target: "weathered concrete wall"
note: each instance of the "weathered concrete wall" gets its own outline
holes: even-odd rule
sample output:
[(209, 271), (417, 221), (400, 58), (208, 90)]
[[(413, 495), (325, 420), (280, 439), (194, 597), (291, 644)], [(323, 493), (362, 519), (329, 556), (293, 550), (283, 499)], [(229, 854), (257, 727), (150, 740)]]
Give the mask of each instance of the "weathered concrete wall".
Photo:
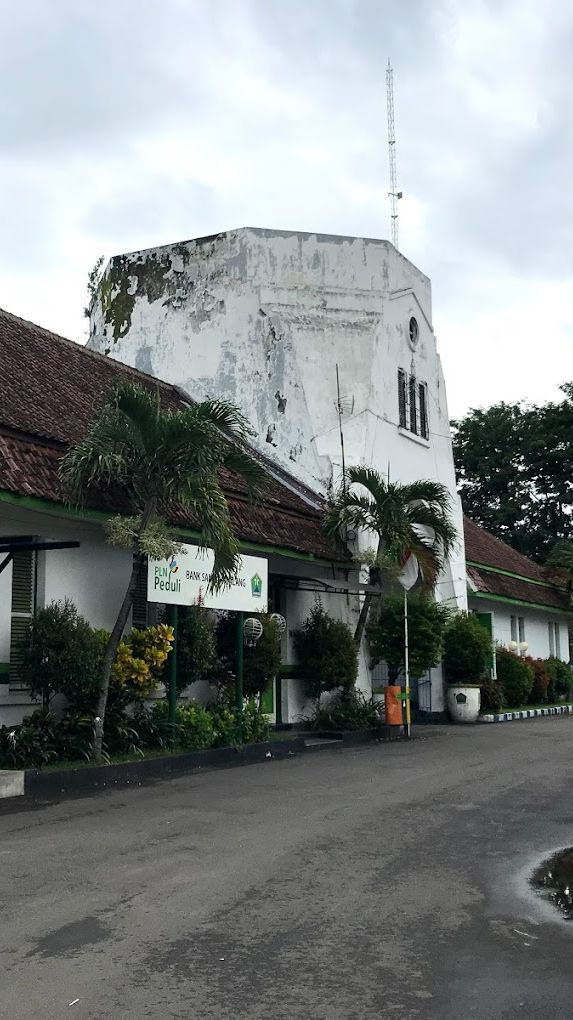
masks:
[[(305, 483), (322, 492), (341, 475), (341, 449), (337, 408), (336, 364), (340, 373), (346, 464), (369, 464), (403, 482), (432, 477), (446, 485), (452, 496), (460, 544), (438, 585), (437, 597), (465, 609), (467, 603), (461, 508), (457, 496), (444, 380), (432, 326), (431, 281), (385, 241), (248, 228), (114, 258), (109, 265), (92, 311), (90, 347), (180, 386), (195, 398), (218, 396), (240, 405), (256, 431), (255, 443)], [(397, 372), (400, 367), (428, 386), (429, 440), (399, 428)], [(416, 318), (419, 332), (417, 344), (410, 344), (409, 321)]]

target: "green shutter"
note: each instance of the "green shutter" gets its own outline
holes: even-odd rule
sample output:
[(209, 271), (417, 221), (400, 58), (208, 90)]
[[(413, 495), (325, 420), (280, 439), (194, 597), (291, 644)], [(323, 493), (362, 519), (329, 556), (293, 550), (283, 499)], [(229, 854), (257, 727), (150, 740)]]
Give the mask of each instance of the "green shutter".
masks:
[(147, 579), (148, 573), (147, 560), (142, 562), (139, 570), (133, 599), (132, 612), (132, 626), (138, 629), (145, 629), (148, 625)]
[(12, 591), (11, 612), (10, 667), (9, 678), (10, 688), (14, 690), (21, 690), (26, 688), (21, 682), (20, 671), (23, 654), (23, 643), (27, 629), (36, 607), (36, 554), (30, 551), (23, 551), (13, 553), (12, 564)]

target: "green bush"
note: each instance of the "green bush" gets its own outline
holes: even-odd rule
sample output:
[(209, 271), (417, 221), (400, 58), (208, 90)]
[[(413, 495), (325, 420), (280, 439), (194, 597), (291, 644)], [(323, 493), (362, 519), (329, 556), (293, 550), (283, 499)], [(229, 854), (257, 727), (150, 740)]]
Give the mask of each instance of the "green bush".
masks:
[(570, 697), (573, 689), (573, 674), (569, 665), (556, 657), (549, 657), (545, 662), (545, 666), (549, 679), (550, 686), (552, 694), (552, 701), (562, 697), (566, 698)]
[(502, 711), (504, 704), (504, 693), (502, 685), (496, 680), (489, 677), (482, 679), (480, 686), (481, 688), (481, 703), (480, 712), (498, 713)]
[(490, 635), (473, 614), (457, 613), (447, 624), (444, 634), (444, 651), (443, 662), (447, 683), (477, 683), (486, 675), (492, 656), (492, 644)]
[(306, 724), (314, 730), (340, 731), (347, 730), (376, 729), (381, 728), (384, 722), (384, 707), (382, 703), (377, 703), (367, 699), (359, 692), (354, 689), (339, 691), (331, 697), (327, 704), (316, 707), (313, 715), (306, 720)]
[(190, 684), (203, 680), (209, 681), (213, 680), (217, 661), (216, 627), (213, 615), (207, 610), (197, 606), (186, 607), (180, 606), (178, 612), (177, 653), (177, 672), (176, 681), (178, 695)]
[(520, 707), (527, 703), (533, 685), (534, 675), (533, 669), (523, 658), (504, 648), (498, 647), (496, 652), (497, 678), (504, 692), (504, 703), (510, 707)]
[(246, 704), (243, 714), (243, 736), (244, 742), (249, 743), (263, 742), (269, 739), (270, 733), (270, 727), (267, 719), (261, 711), (253, 699)]
[(92, 701), (98, 688), (103, 658), (103, 647), (101, 641), (86, 620), (79, 615), (76, 608), (69, 599), (54, 602), (35, 613), (26, 636), (23, 652), (22, 679), (29, 687), (33, 696), (41, 699), (45, 709), (56, 693), (63, 693), (71, 703), (81, 708), (85, 707), (86, 700)]
[[(276, 675), (281, 665), (281, 635), (277, 624), (269, 615), (259, 614), (256, 618), (260, 620), (263, 626), (263, 633), (254, 646), (244, 646), (243, 661), (243, 690), (246, 698), (260, 698)], [(236, 618), (233, 614), (222, 617), (217, 630), (217, 644), (224, 663), (228, 663), (229, 671), (227, 677), (230, 686), (234, 686), (234, 677), (236, 650), (236, 635), (237, 631)]]
[(334, 619), (324, 610), (319, 598), (302, 628), (296, 631), (294, 635), (295, 647), (308, 696), (317, 700), (323, 692), (334, 690), (341, 687), (348, 690), (354, 686), (358, 669), (358, 650), (350, 630), (342, 621)]
[[(439, 663), (442, 657), (444, 628), (451, 616), (451, 610), (424, 595), (414, 594), (408, 598), (409, 669), (411, 678), (420, 678)], [(405, 638), (404, 629), (404, 601), (402, 596), (388, 596), (380, 600), (380, 607), (367, 626), (367, 633), (373, 666), (384, 660), (388, 668), (388, 680), (393, 683), (404, 673)]]
[(548, 691), (550, 683), (550, 679), (547, 671), (545, 659), (534, 659), (531, 657), (525, 657), (525, 660), (533, 671), (533, 683), (530, 694), (529, 702), (534, 705), (542, 704), (548, 701)]

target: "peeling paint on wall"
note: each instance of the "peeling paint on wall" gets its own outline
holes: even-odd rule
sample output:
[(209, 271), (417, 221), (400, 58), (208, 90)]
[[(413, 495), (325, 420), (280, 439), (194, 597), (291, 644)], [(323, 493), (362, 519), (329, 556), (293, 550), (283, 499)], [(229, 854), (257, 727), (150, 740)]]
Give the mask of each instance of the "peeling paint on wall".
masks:
[[(341, 471), (335, 367), (338, 363), (342, 393), (353, 403), (353, 412), (344, 418), (345, 462), (372, 464), (404, 481), (433, 477), (448, 486), (459, 515), (445, 391), (433, 328), (430, 280), (385, 241), (249, 228), (114, 258), (108, 266), (92, 316), (90, 345), (184, 387), (194, 397), (217, 396), (236, 402), (253, 425), (258, 446), (307, 484), (324, 492)], [(413, 374), (428, 387), (431, 437), (428, 445), (398, 432), (397, 368)], [(465, 606), (463, 548), (439, 594)], [(413, 314), (420, 325), (419, 343), (413, 352), (408, 342), (408, 322)]]

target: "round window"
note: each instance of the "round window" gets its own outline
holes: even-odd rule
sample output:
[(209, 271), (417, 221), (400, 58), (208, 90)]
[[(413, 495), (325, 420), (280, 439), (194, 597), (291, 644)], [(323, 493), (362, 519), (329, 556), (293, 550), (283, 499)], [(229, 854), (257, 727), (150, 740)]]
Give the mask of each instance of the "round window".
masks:
[(412, 347), (416, 347), (418, 342), (419, 336), (419, 329), (418, 324), (416, 318), (411, 317), (409, 323), (409, 340)]

